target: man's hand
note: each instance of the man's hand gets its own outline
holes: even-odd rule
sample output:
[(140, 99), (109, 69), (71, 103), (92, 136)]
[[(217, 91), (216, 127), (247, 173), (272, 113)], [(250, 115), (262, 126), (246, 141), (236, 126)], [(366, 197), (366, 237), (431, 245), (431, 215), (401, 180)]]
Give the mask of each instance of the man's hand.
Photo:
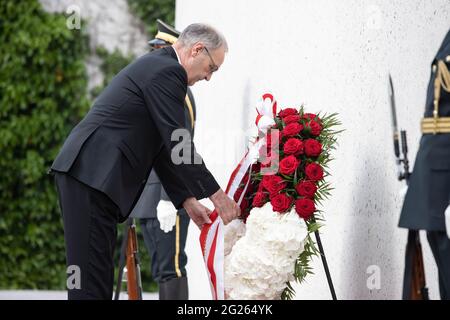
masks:
[(193, 197), (190, 198), (188, 198), (183, 202), (183, 206), (187, 212), (190, 217), (199, 228), (201, 229), (204, 224), (208, 224), (212, 222), (209, 218), (210, 213), (211, 215), (211, 210), (204, 206), (197, 200)]
[(236, 202), (228, 197), (220, 188), (219, 190), (210, 197), (210, 199), (213, 203), (217, 212), (222, 219), (225, 225), (229, 223), (240, 215), (240, 209)]
[(176, 219), (177, 211), (173, 204), (170, 201), (160, 200), (157, 207), (157, 218), (160, 224), (160, 229), (167, 233), (171, 231), (176, 222)]

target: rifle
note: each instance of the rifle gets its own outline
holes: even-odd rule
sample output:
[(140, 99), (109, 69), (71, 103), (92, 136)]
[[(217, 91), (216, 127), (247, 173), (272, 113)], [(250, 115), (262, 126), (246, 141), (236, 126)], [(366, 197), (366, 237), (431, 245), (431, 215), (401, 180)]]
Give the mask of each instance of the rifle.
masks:
[(408, 240), (406, 249), (404, 282), (403, 293), (403, 300), (429, 300), (428, 291), (426, 287), (425, 276), (422, 252), (420, 240), (420, 235), (418, 230), (409, 230), (408, 235)]
[[(410, 229), (408, 232), (408, 238), (406, 247), (404, 279), (403, 284), (403, 300), (428, 300), (428, 290), (426, 287), (425, 275), (420, 235), (419, 230), (414, 230)], [(400, 131), (400, 136), (401, 140), (399, 142), (399, 134), (397, 124), (394, 90), (391, 76), (389, 73), (389, 92), (391, 108), (393, 133), (394, 149), (398, 171), (398, 180), (400, 181), (405, 180), (407, 186), (408, 185), (410, 176), (409, 167), (409, 163), (407, 155), (408, 149), (405, 129)], [(400, 144), (402, 151), (402, 159), (400, 156)]]
[[(126, 281), (128, 297), (129, 300), (142, 300), (142, 288), (140, 268), (140, 262), (138, 252), (138, 244), (136, 230), (137, 229), (132, 218), (127, 219), (126, 230), (123, 237), (119, 265), (119, 274), (118, 276), (116, 290), (114, 299), (118, 301), (121, 289), (122, 283)], [(125, 276), (122, 275), (125, 270)]]

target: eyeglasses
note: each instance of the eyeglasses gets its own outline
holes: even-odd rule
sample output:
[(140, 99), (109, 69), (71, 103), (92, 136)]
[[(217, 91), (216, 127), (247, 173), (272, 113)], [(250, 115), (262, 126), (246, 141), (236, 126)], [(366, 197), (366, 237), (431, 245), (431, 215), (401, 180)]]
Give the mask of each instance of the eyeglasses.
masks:
[(210, 69), (210, 73), (216, 72), (219, 68), (215, 63), (208, 49), (206, 48), (208, 47), (204, 47), (204, 48), (210, 59), (212, 64), (209, 65)]

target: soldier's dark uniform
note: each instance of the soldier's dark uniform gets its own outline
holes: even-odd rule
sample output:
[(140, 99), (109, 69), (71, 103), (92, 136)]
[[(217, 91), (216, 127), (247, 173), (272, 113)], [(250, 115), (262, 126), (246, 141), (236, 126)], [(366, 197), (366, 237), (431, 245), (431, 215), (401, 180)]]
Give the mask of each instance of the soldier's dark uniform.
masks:
[(419, 149), (416, 158), (408, 189), (400, 216), (399, 227), (415, 230), (427, 230), (427, 238), (433, 253), (439, 272), (439, 278), (440, 294), (442, 299), (450, 299), (450, 241), (446, 233), (444, 212), (450, 203), (450, 75), (448, 70), (450, 65), (450, 30), (446, 36), (431, 65), (431, 75), (428, 87), (424, 118), (422, 122), (422, 136)]
[[(153, 277), (159, 284), (159, 299), (164, 300), (188, 299), (188, 287), (185, 267), (187, 263), (187, 257), (185, 251), (185, 246), (190, 219), (187, 213), (184, 209), (180, 209), (177, 213), (176, 222), (174, 227), (171, 232), (166, 233), (160, 228), (160, 224), (157, 218), (157, 207), (160, 200), (170, 201), (155, 171), (151, 171), (147, 183), (130, 217), (139, 219), (145, 243), (151, 259), (151, 268)], [(148, 43), (152, 48), (156, 48), (173, 44), (179, 35), (179, 32), (158, 19), (158, 32), (154, 39)], [(196, 114), (195, 102), (191, 91), (188, 86), (185, 102), (185, 111), (186, 127), (191, 129), (191, 137), (193, 137)]]

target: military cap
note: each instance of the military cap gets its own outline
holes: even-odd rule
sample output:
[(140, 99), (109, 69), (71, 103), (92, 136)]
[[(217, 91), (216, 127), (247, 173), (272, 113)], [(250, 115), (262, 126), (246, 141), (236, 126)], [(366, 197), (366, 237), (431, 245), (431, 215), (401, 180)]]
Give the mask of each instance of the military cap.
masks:
[(167, 24), (159, 19), (157, 19), (157, 27), (158, 31), (154, 39), (148, 42), (149, 45), (153, 47), (158, 46), (171, 45), (176, 42), (180, 34), (180, 32), (178, 31), (173, 27)]

